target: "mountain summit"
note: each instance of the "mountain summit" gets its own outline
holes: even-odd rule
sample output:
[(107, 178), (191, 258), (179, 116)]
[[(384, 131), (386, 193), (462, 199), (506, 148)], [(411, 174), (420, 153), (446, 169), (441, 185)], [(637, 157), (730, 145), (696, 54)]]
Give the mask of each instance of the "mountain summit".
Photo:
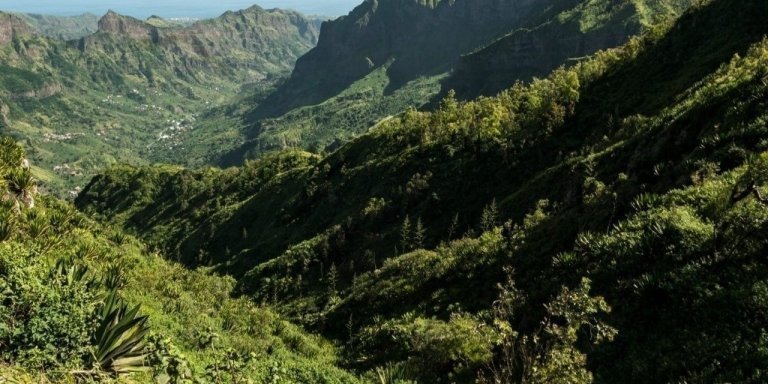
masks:
[(127, 16), (122, 15), (110, 10), (98, 21), (98, 30), (101, 32), (124, 35), (134, 39), (149, 39), (156, 42), (159, 37), (157, 28), (143, 21)]

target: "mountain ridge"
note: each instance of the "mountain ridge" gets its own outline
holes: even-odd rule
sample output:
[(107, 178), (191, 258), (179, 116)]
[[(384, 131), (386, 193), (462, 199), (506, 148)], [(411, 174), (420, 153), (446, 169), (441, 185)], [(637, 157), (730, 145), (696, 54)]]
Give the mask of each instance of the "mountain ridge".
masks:
[[(535, 76), (542, 76), (561, 65), (573, 64), (569, 60), (626, 42), (629, 37), (668, 17), (674, 17), (691, 4), (691, 0), (623, 0), (614, 2), (561, 0), (535, 1), (503, 0), (425, 2), (408, 0), (365, 1), (348, 15), (325, 23), (317, 46), (299, 59), (290, 77), (269, 96), (253, 106), (242, 118), (248, 128), (245, 134), (249, 139), (241, 147), (222, 157), (219, 164), (231, 165), (260, 152), (284, 148), (286, 143), (304, 148), (335, 148), (338, 138), (347, 139), (363, 133), (378, 121), (400, 114), (409, 106), (430, 109), (454, 87), (460, 100), (479, 94), (473, 90), (463, 91), (462, 81), (480, 88), (492, 88), (482, 94), (490, 95), (521, 80), (528, 81)], [(545, 31), (534, 34), (523, 33), (524, 46), (501, 46), (505, 36), (515, 31)], [(473, 56), (486, 67), (468, 65)]]
[(36, 14), (29, 14), (19, 13), (18, 16), (22, 18), (36, 30), (40, 34), (52, 38), (63, 40), (74, 40), (91, 34), (97, 31), (99, 17), (91, 13), (87, 13), (76, 16), (56, 16)]

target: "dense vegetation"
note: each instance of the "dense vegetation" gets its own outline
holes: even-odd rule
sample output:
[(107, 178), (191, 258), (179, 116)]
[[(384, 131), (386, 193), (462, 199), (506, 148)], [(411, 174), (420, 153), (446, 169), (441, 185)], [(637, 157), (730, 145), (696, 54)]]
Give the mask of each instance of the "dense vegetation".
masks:
[(323, 339), (306, 333), (266, 308), (257, 306), (245, 299), (230, 299), (234, 283), (231, 278), (216, 276), (205, 270), (189, 270), (149, 251), (142, 243), (118, 230), (102, 226), (79, 213), (69, 204), (37, 193), (36, 182), (24, 166), (22, 149), (10, 139), (2, 138), (0, 143), (0, 301), (0, 378), (16, 383), (65, 382), (109, 382), (120, 377), (125, 382), (188, 383), (289, 383), (294, 382), (359, 383), (357, 378), (333, 366), (337, 359), (334, 347)]
[(518, 83), (495, 97), (460, 103), (449, 95), (433, 113), (410, 109), (324, 157), (300, 151), (279, 152), (237, 168), (192, 171), (176, 167), (116, 167), (95, 178), (76, 203), (85, 212), (131, 230), (157, 249), (191, 267), (207, 267), (237, 277), (236, 292), (257, 303), (269, 304), (301, 323), (343, 343), (343, 364), (362, 372), (377, 368), (381, 377), (395, 376), (421, 382), (760, 382), (766, 380), (766, 247), (768, 160), (766, 142), (768, 86), (768, 3), (761, 0), (716, 0), (700, 3), (674, 23), (669, 21), (624, 44), (526, 85)]

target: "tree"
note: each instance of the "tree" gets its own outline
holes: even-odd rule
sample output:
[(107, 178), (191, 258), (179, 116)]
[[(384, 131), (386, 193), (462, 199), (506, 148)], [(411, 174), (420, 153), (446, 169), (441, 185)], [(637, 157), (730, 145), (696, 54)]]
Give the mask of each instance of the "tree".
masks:
[[(498, 334), (499, 357), (489, 366), (490, 378), (481, 376), (480, 383), (526, 383), (587, 384), (593, 381), (592, 373), (586, 369), (586, 355), (576, 347), (580, 335), (588, 335), (591, 345), (613, 340), (617, 333), (616, 329), (604, 323), (598, 316), (611, 310), (603, 298), (590, 296), (591, 282), (588, 278), (583, 278), (579, 286), (574, 289), (563, 287), (557, 297), (545, 306), (546, 312), (538, 327), (531, 333), (523, 334), (515, 330), (511, 323), (518, 309), (522, 306), (523, 296), (515, 287), (511, 276), (505, 285), (500, 286), (500, 297), (494, 304), (494, 318), (493, 325)], [(586, 328), (588, 332), (580, 332)]]
[(329, 298), (336, 298), (338, 295), (337, 286), (339, 277), (337, 269), (335, 265), (336, 264), (332, 264), (329, 270), (327, 278), (328, 284), (328, 294)]
[(426, 230), (423, 225), (421, 218), (417, 218), (417, 222), (412, 235), (413, 240), (412, 245), (413, 248), (423, 248), (426, 234)]
[(453, 218), (448, 230), (448, 241), (452, 240), (458, 228), (459, 222), (459, 215), (460, 214), (456, 213)]
[(481, 217), (481, 228), (483, 232), (489, 231), (496, 227), (498, 219), (498, 210), (495, 198), (491, 203), (484, 208)]
[(401, 226), (400, 235), (400, 242), (403, 252), (407, 252), (411, 249), (410, 244), (411, 246), (411, 223), (410, 218), (407, 214)]

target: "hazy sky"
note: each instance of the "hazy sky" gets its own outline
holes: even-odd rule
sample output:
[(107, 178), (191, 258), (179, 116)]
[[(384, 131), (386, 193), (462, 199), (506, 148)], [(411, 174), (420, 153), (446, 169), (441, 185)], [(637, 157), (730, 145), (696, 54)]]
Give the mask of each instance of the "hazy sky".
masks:
[(140, 18), (145, 18), (153, 15), (157, 15), (168, 18), (173, 17), (190, 17), (201, 18), (217, 16), (227, 10), (238, 10), (257, 4), (265, 8), (275, 8), (294, 9), (307, 14), (316, 15), (337, 16), (346, 14), (364, 0), (132, 0), (128, 1), (112, 0), (0, 0), (0, 10), (58, 15), (74, 15), (89, 12), (100, 15), (111, 9), (121, 13)]

